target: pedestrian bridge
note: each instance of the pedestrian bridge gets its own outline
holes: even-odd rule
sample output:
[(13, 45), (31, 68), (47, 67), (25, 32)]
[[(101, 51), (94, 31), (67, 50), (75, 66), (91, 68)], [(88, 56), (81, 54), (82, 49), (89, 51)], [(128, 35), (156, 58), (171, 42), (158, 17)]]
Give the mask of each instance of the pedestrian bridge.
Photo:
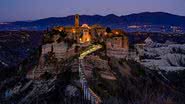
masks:
[(102, 48), (102, 46), (100, 45), (93, 45), (89, 47), (84, 51), (80, 54), (79, 61), (79, 73), (81, 86), (83, 91), (83, 95), (84, 99), (88, 100), (92, 103), (90, 104), (98, 104), (102, 103), (101, 99), (89, 88), (84, 72), (85, 68), (84, 65), (83, 60), (87, 55), (92, 53)]

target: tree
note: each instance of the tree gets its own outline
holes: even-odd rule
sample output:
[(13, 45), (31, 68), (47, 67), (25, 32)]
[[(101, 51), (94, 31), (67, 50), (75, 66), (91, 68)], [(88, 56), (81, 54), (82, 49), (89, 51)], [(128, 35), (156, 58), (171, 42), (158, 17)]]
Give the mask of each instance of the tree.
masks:
[(111, 33), (112, 31), (110, 27), (107, 27), (106, 30), (107, 33)]
[(64, 38), (68, 35), (62, 30), (60, 33), (60, 35), (63, 39)]

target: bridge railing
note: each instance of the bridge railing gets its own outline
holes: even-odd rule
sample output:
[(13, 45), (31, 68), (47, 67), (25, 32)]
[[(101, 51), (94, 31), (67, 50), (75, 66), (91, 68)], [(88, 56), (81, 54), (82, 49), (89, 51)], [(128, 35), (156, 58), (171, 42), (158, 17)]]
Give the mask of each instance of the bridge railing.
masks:
[(90, 89), (87, 83), (87, 81), (85, 77), (85, 75), (82, 69), (85, 68), (83, 66), (83, 62), (84, 61), (80, 60), (79, 68), (79, 72), (80, 80), (83, 92), (83, 95), (85, 99), (90, 101), (91, 103), (92, 104), (100, 104), (101, 103), (101, 99)]

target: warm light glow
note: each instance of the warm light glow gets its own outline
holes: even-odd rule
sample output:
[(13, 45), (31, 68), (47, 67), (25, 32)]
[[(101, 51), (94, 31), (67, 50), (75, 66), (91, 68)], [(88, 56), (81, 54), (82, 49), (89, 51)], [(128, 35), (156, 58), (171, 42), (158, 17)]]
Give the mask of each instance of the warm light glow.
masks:
[(80, 43), (84, 43), (82, 40), (82, 38), (78, 39), (80, 40)]
[(74, 33), (76, 33), (76, 30), (74, 29), (71, 31)]
[(105, 32), (104, 35), (107, 35), (107, 32)]
[(91, 28), (87, 25), (89, 24), (83, 24), (82, 26), (83, 28), (87, 28), (89, 29)]
[(87, 42), (91, 41), (89, 40), (91, 39), (87, 38)]
[(117, 35), (120, 33), (118, 32), (114, 33)]

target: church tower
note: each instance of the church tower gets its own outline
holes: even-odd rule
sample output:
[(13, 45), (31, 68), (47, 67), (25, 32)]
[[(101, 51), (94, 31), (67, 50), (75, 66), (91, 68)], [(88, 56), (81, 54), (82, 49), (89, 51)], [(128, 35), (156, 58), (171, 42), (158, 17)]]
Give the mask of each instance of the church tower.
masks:
[(76, 14), (75, 17), (75, 28), (78, 28), (79, 26), (79, 14)]

